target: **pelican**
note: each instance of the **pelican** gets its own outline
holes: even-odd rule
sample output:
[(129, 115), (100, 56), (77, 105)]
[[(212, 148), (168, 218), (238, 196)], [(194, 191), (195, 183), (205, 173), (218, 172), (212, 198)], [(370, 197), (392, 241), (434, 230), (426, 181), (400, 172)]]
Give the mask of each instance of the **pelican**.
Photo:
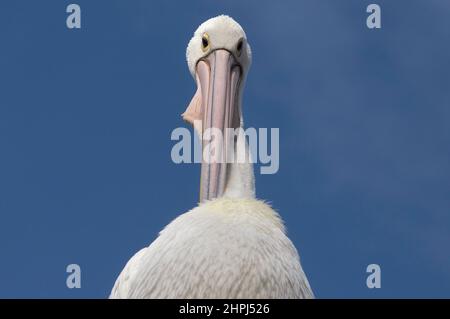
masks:
[[(176, 218), (162, 230), (155, 241), (135, 254), (128, 262), (117, 279), (109, 298), (268, 298), (315, 298), (300, 263), (298, 252), (286, 234), (282, 219), (268, 204), (255, 198), (253, 166), (245, 138), (229, 139), (224, 148), (236, 150), (237, 157), (244, 152), (246, 160), (242, 162), (223, 163), (203, 160), (201, 167), (200, 190), (200, 200), (198, 206)], [(242, 93), (247, 73), (251, 63), (251, 50), (244, 31), (240, 25), (229, 16), (221, 15), (206, 21), (198, 27), (188, 45), (186, 55), (189, 69), (197, 84), (197, 90), (182, 118), (190, 123), (201, 122), (201, 126), (194, 126), (199, 135), (209, 128), (225, 129), (243, 127), (242, 104)]]

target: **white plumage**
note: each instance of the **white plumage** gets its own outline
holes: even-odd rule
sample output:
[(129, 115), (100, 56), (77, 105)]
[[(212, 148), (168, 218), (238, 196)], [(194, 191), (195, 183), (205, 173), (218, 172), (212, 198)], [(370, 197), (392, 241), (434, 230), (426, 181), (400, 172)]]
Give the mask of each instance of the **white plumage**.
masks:
[[(222, 175), (218, 174), (218, 180), (225, 176), (223, 192), (217, 192), (217, 198), (205, 195), (204, 199), (197, 207), (181, 215), (163, 229), (156, 240), (148, 247), (141, 250), (131, 258), (117, 279), (109, 298), (313, 298), (313, 294), (301, 266), (298, 254), (294, 246), (285, 233), (284, 226), (279, 216), (270, 206), (254, 197), (254, 180), (252, 164), (248, 162), (241, 164), (229, 164), (229, 173)], [(239, 114), (238, 127), (243, 125), (241, 109), (241, 93), (245, 76), (251, 61), (250, 48), (246, 42), (245, 34), (240, 26), (228, 16), (220, 16), (209, 20), (199, 27), (189, 45), (187, 54), (189, 68), (199, 83), (197, 64), (204, 59), (209, 58), (215, 50), (227, 50), (232, 56), (226, 58), (237, 62), (243, 70), (237, 91), (237, 101), (220, 104), (221, 107), (236, 108)], [(205, 191), (208, 195), (215, 178), (210, 172), (205, 178), (202, 171), (202, 183), (207, 186)], [(233, 146), (236, 151), (244, 150), (248, 156), (248, 148), (244, 139), (238, 139)], [(205, 89), (203, 92), (201, 109), (195, 110), (204, 115), (211, 106), (205, 102)], [(244, 38), (246, 46), (243, 55), (236, 51), (236, 44)], [(202, 39), (207, 31), (209, 50), (201, 50)], [(215, 78), (211, 67), (208, 79)], [(199, 114), (190, 113), (191, 117)], [(210, 95), (218, 92), (212, 91)]]
[(297, 251), (285, 234), (283, 225), (277, 213), (264, 202), (253, 199), (220, 198), (203, 204), (180, 216), (170, 223), (150, 246), (140, 251), (130, 260), (113, 288), (112, 297), (119, 298), (311, 298), (312, 294), (299, 262)]

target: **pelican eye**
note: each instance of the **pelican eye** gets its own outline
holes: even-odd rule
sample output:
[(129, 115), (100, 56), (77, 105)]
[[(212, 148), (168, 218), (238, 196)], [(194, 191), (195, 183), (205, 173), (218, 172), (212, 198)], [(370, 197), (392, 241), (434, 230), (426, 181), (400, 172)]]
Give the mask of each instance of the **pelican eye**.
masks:
[(206, 52), (209, 48), (210, 45), (209, 36), (207, 33), (204, 33), (202, 37), (202, 48), (203, 52)]
[(239, 57), (242, 51), (243, 43), (243, 39), (240, 39), (238, 43), (236, 49), (237, 47), (237, 53)]

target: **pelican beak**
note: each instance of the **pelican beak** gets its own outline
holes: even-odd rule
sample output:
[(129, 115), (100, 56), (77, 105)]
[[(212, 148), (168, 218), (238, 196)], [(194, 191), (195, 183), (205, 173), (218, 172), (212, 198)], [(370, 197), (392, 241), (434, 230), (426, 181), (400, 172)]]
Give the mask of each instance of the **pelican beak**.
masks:
[(226, 187), (227, 173), (227, 160), (230, 149), (235, 147), (230, 141), (229, 135), (231, 130), (226, 128), (236, 128), (240, 127), (239, 92), (239, 87), (241, 76), (241, 67), (229, 51), (219, 48), (197, 62), (196, 73), (197, 91), (182, 118), (193, 125), (202, 140), (202, 159), (200, 190), (200, 202), (213, 199), (222, 196)]

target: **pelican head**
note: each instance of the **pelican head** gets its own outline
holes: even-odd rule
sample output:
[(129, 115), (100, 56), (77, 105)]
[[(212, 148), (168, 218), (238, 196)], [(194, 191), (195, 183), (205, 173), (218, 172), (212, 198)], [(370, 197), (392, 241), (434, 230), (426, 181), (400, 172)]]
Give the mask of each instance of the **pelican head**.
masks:
[(250, 45), (248, 44), (246, 35), (242, 27), (231, 17), (225, 15), (221, 15), (210, 19), (201, 24), (195, 32), (187, 47), (186, 56), (189, 69), (193, 77), (196, 78), (196, 67), (198, 62), (217, 50), (223, 50), (232, 55), (236, 63), (242, 67), (244, 76), (246, 74), (251, 64), (251, 52)]
[[(193, 98), (183, 116), (184, 120), (194, 125), (202, 140), (204, 149), (205, 145), (204, 133), (207, 129), (219, 129), (224, 137), (226, 128), (239, 128), (242, 122), (241, 95), (247, 73), (251, 63), (251, 50), (244, 31), (240, 25), (229, 16), (222, 15), (207, 20), (198, 27), (188, 45), (186, 54), (189, 69), (197, 84), (197, 90)], [(212, 199), (222, 196), (226, 186), (228, 164), (223, 161), (218, 162), (212, 159), (205, 162), (204, 153), (201, 174), (200, 201)], [(220, 152), (226, 153), (229, 148), (234, 146), (226, 142), (230, 139), (224, 138), (221, 144), (217, 142), (216, 147), (220, 145)], [(201, 123), (200, 128), (195, 124)]]

